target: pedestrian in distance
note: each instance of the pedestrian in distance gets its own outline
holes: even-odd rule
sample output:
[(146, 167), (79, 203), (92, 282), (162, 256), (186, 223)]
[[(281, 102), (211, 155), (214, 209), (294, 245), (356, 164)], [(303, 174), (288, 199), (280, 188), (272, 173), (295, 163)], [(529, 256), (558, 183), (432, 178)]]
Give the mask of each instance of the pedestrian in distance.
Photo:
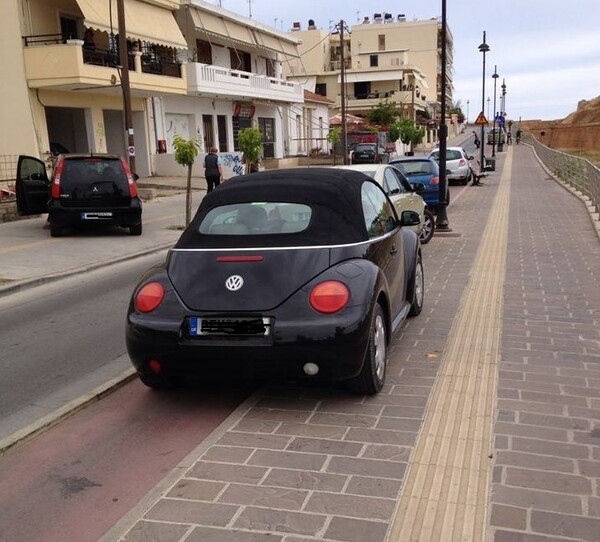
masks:
[(204, 161), (205, 175), (207, 186), (207, 193), (211, 191), (218, 186), (223, 179), (223, 170), (220, 157), (218, 155), (218, 149), (214, 147), (211, 147), (208, 154), (205, 157)]
[(477, 149), (479, 149), (480, 145), (480, 140), (476, 132), (474, 131), (473, 130), (474, 139), (474, 143)]
[(521, 138), (521, 131), (519, 128), (516, 133), (516, 143), (519, 144), (520, 144)]

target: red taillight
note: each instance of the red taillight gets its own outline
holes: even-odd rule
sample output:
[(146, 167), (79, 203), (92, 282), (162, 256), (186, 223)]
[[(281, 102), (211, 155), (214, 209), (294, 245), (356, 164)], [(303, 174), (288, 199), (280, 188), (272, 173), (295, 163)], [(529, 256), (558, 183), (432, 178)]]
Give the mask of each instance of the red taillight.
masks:
[(129, 189), (130, 197), (133, 198), (137, 197), (137, 187), (135, 181), (127, 163), (123, 157), (121, 157), (121, 161), (122, 165), (127, 177)]
[(349, 293), (348, 289), (343, 283), (336, 281), (327, 281), (321, 283), (314, 287), (310, 294), (310, 304), (318, 312), (329, 314), (337, 312), (346, 306), (349, 300)]
[(149, 361), (148, 366), (148, 367), (152, 373), (156, 374), (160, 373), (162, 368), (160, 363), (157, 359), (153, 359)]
[(439, 177), (435, 176), (429, 181), (429, 185), (438, 185), (439, 183)]
[(461, 167), (466, 165), (468, 163), (463, 159), (462, 158), (459, 162), (459, 166)]
[(53, 180), (51, 187), (51, 197), (54, 199), (58, 199), (60, 196), (60, 179), (64, 165), (64, 158), (60, 158), (55, 168)]
[(142, 313), (148, 313), (154, 311), (161, 303), (164, 297), (164, 287), (159, 283), (153, 282), (142, 287), (135, 297), (135, 304), (136, 310)]

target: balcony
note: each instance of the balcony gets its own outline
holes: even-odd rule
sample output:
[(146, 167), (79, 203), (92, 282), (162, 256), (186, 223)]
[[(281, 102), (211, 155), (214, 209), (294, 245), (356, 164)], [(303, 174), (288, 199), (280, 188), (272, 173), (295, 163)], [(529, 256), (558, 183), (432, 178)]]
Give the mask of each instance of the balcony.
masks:
[[(112, 93), (120, 89), (118, 73), (114, 64), (117, 60), (114, 53), (103, 50), (85, 51), (81, 40), (68, 40), (65, 44), (59, 34), (55, 36), (33, 36), (25, 38), (24, 59), (27, 82), (30, 88), (62, 90), (86, 89)], [(179, 63), (163, 62), (158, 59), (146, 57), (142, 52), (129, 51), (130, 85), (132, 93), (139, 96), (152, 96), (164, 94), (187, 94), (186, 72)]]
[(193, 94), (212, 96), (228, 97), (234, 99), (261, 99), (289, 103), (293, 102), (298, 103), (303, 103), (303, 89), (299, 84), (285, 80), (217, 66), (197, 63), (187, 63), (187, 77), (189, 85), (189, 91)]

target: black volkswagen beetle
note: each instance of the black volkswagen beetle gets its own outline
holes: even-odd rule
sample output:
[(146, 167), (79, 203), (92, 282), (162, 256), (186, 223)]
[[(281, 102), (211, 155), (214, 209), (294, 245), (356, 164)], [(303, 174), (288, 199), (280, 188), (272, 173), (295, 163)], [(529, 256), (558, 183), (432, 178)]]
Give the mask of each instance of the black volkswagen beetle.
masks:
[(267, 375), (345, 380), (353, 390), (370, 395), (381, 390), (385, 380), (388, 345), (392, 334), (407, 316), (418, 316), (423, 306), (424, 280), (419, 237), (407, 227), (419, 222), (418, 213), (406, 210), (400, 218), (379, 185), (361, 172), (323, 168), (299, 168), (255, 173), (229, 180), (204, 197), (196, 215), (168, 255), (165, 263), (148, 271), (134, 290), (128, 310), (126, 336), (128, 353), (142, 381), (151, 388), (175, 387), (187, 377), (201, 376), (215, 371), (222, 375)]

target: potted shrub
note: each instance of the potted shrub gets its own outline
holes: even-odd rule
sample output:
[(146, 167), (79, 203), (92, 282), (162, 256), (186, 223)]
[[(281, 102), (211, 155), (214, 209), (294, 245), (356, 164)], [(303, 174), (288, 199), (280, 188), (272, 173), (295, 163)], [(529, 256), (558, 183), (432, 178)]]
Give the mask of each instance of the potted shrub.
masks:
[(239, 146), (240, 150), (243, 154), (243, 160), (246, 166), (246, 173), (250, 173), (258, 170), (259, 161), (262, 154), (263, 147), (262, 142), (262, 135), (257, 127), (251, 127), (240, 130), (238, 136)]

